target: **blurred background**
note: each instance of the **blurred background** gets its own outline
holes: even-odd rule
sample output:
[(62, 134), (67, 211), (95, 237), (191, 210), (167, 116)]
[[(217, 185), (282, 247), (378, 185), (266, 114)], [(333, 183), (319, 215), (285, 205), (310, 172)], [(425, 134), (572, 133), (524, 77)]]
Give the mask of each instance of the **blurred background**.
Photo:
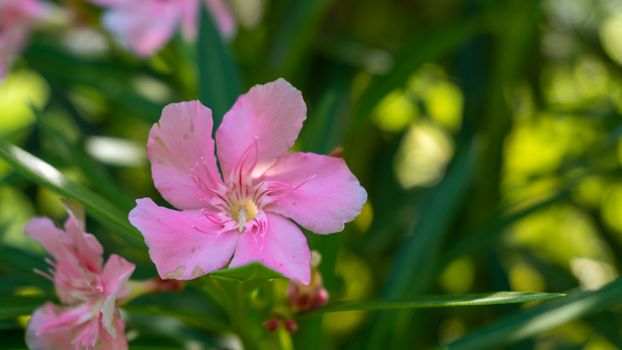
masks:
[[(228, 40), (199, 36), (198, 43), (185, 41), (179, 34), (154, 56), (142, 60), (127, 50), (100, 25), (101, 9), (80, 0), (52, 1), (54, 18), (40, 25), (0, 86), (0, 135), (60, 169), (62, 173), (128, 211), (137, 197), (161, 198), (153, 186), (145, 153), (147, 134), (166, 103), (201, 98), (220, 119), (233, 101), (215, 93), (226, 85), (243, 92), (255, 84), (284, 77), (301, 90), (308, 106), (308, 117), (295, 149), (326, 154), (342, 146), (344, 158), (370, 194), (362, 214), (340, 234), (328, 236), (307, 235), (311, 245), (322, 254), (321, 272), (333, 300), (385, 298), (407, 299), (420, 294), (461, 294), (503, 290), (561, 292), (575, 289), (594, 290), (617, 278), (622, 263), (622, 0), (391, 0), (238, 0), (229, 2), (238, 24), (236, 33)], [(381, 313), (355, 312), (301, 316), (300, 329), (293, 337), (296, 349), (420, 349), (447, 343), (526, 307), (516, 305)], [(31, 272), (33, 264), (43, 265), (41, 249), (21, 232), (25, 222), (34, 215), (49, 215), (59, 222), (65, 217), (59, 195), (28, 180), (0, 160), (0, 294), (51, 289), (48, 282)], [(518, 339), (506, 349), (621, 349), (622, 315), (615, 309), (543, 329), (534, 337)], [(130, 312), (127, 330), (157, 335), (158, 343), (190, 349), (210, 348), (209, 332), (187, 323), (162, 319), (160, 324)], [(136, 252), (92, 219), (88, 225), (110, 252), (121, 253), (139, 265), (137, 277), (153, 276), (154, 271), (144, 251)], [(22, 347), (23, 322), (1, 321), (0, 334), (8, 346)], [(203, 308), (209, 317), (220, 317), (216, 306), (194, 299), (189, 290), (183, 302), (169, 297), (175, 308)], [(212, 76), (197, 68), (205, 59), (208, 67), (223, 57), (232, 63)]]

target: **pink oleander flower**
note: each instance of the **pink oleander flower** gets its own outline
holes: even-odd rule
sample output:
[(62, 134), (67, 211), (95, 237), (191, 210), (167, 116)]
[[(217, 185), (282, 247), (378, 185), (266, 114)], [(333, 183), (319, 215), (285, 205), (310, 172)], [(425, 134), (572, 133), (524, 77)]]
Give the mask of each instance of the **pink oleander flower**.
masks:
[[(140, 56), (150, 56), (163, 46), (173, 35), (179, 25), (181, 26), (182, 32), (187, 39), (192, 40), (196, 35), (201, 0), (90, 0), (94, 3), (108, 9), (104, 16), (104, 25)], [(227, 38), (232, 36), (236, 29), (235, 20), (231, 11), (225, 0), (204, 0), (205, 4), (213, 16), (218, 27), (223, 36)]]
[(38, 17), (42, 15), (43, 9), (38, 0), (0, 0), (0, 79), (4, 77), (11, 63), (15, 57), (23, 48)]
[[(195, 278), (225, 266), (236, 267), (253, 262), (258, 262), (304, 284), (310, 283), (310, 252), (305, 236), (295, 223), (316, 233), (325, 234), (338, 232), (359, 214), (367, 195), (342, 158), (299, 152), (288, 153), (299, 133), (306, 116), (306, 106), (300, 92), (283, 79), (270, 83), (256, 86), (240, 97), (226, 114), (216, 134), (216, 143), (212, 138), (212, 112), (197, 101), (172, 104), (165, 107), (159, 122), (151, 129), (147, 147), (155, 186), (166, 200), (180, 211), (157, 206), (150, 198), (139, 199), (129, 218), (131, 223), (141, 231), (149, 248), (149, 254), (162, 278), (187, 280)], [(219, 171), (214, 150), (215, 145), (222, 176)]]
[(32, 350), (60, 350), (75, 349), (122, 350), (128, 348), (124, 324), (117, 306), (117, 301), (127, 296), (130, 292), (127, 283), (136, 266), (117, 255), (111, 255), (103, 266), (103, 248), (93, 235), (86, 233), (83, 219), (68, 207), (69, 216), (63, 230), (59, 229), (48, 218), (34, 218), (25, 228), (25, 233), (40, 243), (51, 255), (54, 260), (47, 260), (51, 267), (49, 273), (39, 272), (54, 282), (56, 293), (63, 306), (58, 306), (48, 302), (35, 311), (28, 325), (26, 339), (28, 347)]

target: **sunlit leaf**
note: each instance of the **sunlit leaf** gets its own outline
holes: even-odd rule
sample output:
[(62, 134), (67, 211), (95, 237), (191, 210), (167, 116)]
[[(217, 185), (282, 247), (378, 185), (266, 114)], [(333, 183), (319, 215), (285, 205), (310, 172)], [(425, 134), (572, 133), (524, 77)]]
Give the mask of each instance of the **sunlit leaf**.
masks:
[(109, 200), (113, 200), (121, 209), (129, 211), (133, 207), (133, 203), (112, 178), (109, 173), (102, 165), (98, 163), (84, 151), (83, 142), (73, 142), (60, 131), (59, 127), (50, 122), (48, 118), (43, 117), (40, 113), (37, 113), (38, 124), (46, 136), (58, 142), (61, 146), (67, 159), (78, 166), (82, 172), (86, 175), (93, 187), (100, 191), (99, 193), (106, 196)]
[(111, 203), (105, 199), (76, 183), (69, 180), (55, 168), (49, 164), (18, 147), (0, 139), (0, 157), (4, 159), (18, 171), (22, 175), (41, 185), (69, 198), (77, 200), (83, 203), (87, 209), (87, 212), (104, 225), (108, 227), (115, 232), (122, 233), (122, 237), (128, 242), (139, 248), (144, 249), (143, 243), (139, 233), (130, 225), (125, 214)]
[(558, 293), (531, 293), (509, 292), (496, 292), (490, 293), (459, 295), (448, 295), (428, 296), (418, 297), (408, 301), (359, 301), (334, 303), (318, 310), (317, 312), (371, 311), (399, 309), (436, 308), (445, 307), (453, 307), (476, 306), (506, 304), (519, 303), (548, 300), (564, 296), (564, 294)]
[(445, 349), (467, 350), (474, 349), (497, 348), (526, 338), (576, 319), (603, 311), (622, 303), (622, 279), (618, 279), (598, 290), (578, 292), (571, 294), (564, 298), (516, 313), (446, 345)]
[[(405, 237), (403, 244), (399, 248), (388, 283), (384, 286), (383, 297), (390, 299), (404, 298), (408, 296), (423, 292), (433, 279), (435, 272), (432, 267), (436, 264), (443, 241), (448, 232), (449, 227), (467, 193), (474, 171), (479, 150), (478, 142), (472, 142), (457, 153), (444, 178), (431, 195), (422, 209), (412, 235)], [(390, 333), (396, 321), (398, 315), (394, 313), (383, 313), (378, 316), (373, 325), (374, 330), (370, 334), (370, 349), (375, 344), (380, 344), (384, 336)]]

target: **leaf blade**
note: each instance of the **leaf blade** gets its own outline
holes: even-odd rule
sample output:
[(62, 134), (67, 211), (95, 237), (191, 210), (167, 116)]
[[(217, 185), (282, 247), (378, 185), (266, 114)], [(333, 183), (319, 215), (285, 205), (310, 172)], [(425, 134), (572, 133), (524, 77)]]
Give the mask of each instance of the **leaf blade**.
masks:
[(284, 20), (273, 44), (271, 52), (270, 63), (270, 68), (281, 76), (289, 78), (293, 75), (313, 40), (313, 35), (321, 21), (323, 15), (330, 6), (332, 2), (331, 0), (300, 0), (291, 2)]
[(43, 304), (47, 300), (43, 297), (39, 296), (8, 296), (4, 295), (0, 297), (0, 320), (12, 319), (21, 316), (31, 314), (35, 309)]
[[(479, 156), (481, 145), (477, 140), (471, 140), (462, 147), (456, 154), (443, 179), (437, 186), (421, 212), (420, 217), (412, 230), (413, 234), (404, 238), (397, 255), (394, 259), (391, 272), (382, 292), (382, 297), (391, 300), (397, 298), (404, 298), (419, 293), (423, 293), (435, 276), (435, 271), (431, 267), (435, 266), (439, 258), (442, 244), (449, 231), (449, 226), (457, 213), (460, 205), (465, 200)], [(395, 331), (395, 325), (403, 315), (399, 312), (384, 312), (378, 314), (372, 322), (366, 345), (369, 350), (381, 346), (388, 335)]]
[(510, 292), (497, 292), (489, 293), (458, 295), (422, 296), (409, 301), (395, 301), (377, 300), (357, 302), (343, 302), (331, 304), (317, 311), (326, 313), (333, 312), (358, 311), (375, 311), (397, 309), (439, 308), (444, 307), (453, 307), (476, 306), (508, 304), (547, 300), (566, 296), (562, 293), (532, 293)]
[(482, 328), (444, 346), (444, 348), (449, 349), (466, 350), (498, 347), (524, 339), (572, 320), (602, 311), (622, 303), (622, 279), (617, 279), (599, 290), (576, 292), (563, 299), (544, 304), (509, 316), (491, 325)]
[(0, 157), (7, 161), (14, 169), (22, 175), (43, 186), (69, 198), (77, 200), (84, 204), (90, 214), (101, 223), (114, 231), (119, 231), (124, 233), (123, 238), (129, 243), (139, 248), (144, 249), (144, 245), (140, 234), (128, 223), (126, 215), (109, 201), (76, 183), (69, 180), (58, 170), (51, 165), (24, 150), (1, 139), (0, 140)]
[(241, 92), (241, 82), (237, 67), (224, 43), (222, 38), (210, 14), (204, 6), (201, 6), (199, 33), (197, 43), (197, 60), (199, 79), (199, 98), (202, 103), (212, 109), (214, 122), (214, 130), (216, 129), (226, 112), (233, 104), (238, 96)]
[(216, 278), (228, 280), (234, 280), (242, 282), (252, 280), (267, 280), (284, 277), (282, 275), (258, 263), (252, 263), (240, 267), (229, 269), (223, 269), (210, 273), (209, 276)]

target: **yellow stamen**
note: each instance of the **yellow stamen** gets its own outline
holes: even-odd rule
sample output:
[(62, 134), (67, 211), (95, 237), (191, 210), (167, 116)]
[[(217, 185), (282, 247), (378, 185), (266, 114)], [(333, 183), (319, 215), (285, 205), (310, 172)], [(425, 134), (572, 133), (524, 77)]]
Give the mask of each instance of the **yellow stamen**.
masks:
[(254, 202), (250, 199), (247, 198), (235, 203), (231, 209), (231, 216), (234, 220), (238, 222), (238, 230), (240, 233), (244, 230), (246, 223), (252, 220), (258, 213), (258, 209)]

